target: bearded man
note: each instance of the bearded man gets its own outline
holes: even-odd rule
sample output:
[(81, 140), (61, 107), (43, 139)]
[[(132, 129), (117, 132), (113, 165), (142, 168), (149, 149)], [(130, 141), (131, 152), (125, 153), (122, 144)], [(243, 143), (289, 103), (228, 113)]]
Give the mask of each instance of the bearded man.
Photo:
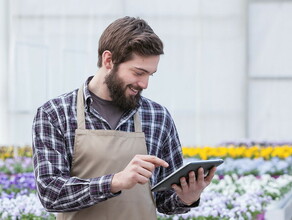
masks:
[(163, 52), (163, 43), (148, 24), (142, 18), (124, 17), (113, 22), (106, 28), (99, 40), (98, 59), (98, 70), (95, 75), (88, 78), (80, 88), (51, 100), (38, 108), (33, 124), (33, 144), (34, 170), (39, 198), (46, 210), (50, 212), (59, 212), (56, 219), (93, 219), (106, 220), (123, 219), (127, 220), (133, 219), (157, 220), (156, 211), (167, 214), (187, 213), (191, 207), (198, 206), (201, 193), (206, 186), (211, 182), (216, 168), (212, 169), (207, 177), (204, 177), (203, 170), (199, 170), (197, 178), (194, 172), (190, 172), (188, 178), (182, 177), (180, 185), (175, 185), (169, 190), (152, 193), (150, 188), (170, 174), (183, 164), (181, 146), (173, 119), (166, 108), (142, 96), (141, 91), (147, 88), (149, 79), (157, 70), (160, 56)]

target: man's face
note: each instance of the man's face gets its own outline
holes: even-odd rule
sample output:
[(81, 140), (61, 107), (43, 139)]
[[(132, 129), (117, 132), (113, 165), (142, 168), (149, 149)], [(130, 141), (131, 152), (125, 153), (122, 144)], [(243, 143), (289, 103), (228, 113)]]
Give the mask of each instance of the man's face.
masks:
[(159, 56), (151, 56), (145, 57), (139, 56), (134, 54), (132, 59), (116, 66), (116, 64), (114, 67), (105, 79), (105, 83), (107, 86), (111, 97), (113, 102), (120, 108), (124, 111), (136, 108), (138, 104), (142, 90), (147, 88), (148, 84), (149, 78), (152, 74), (156, 72), (159, 60)]

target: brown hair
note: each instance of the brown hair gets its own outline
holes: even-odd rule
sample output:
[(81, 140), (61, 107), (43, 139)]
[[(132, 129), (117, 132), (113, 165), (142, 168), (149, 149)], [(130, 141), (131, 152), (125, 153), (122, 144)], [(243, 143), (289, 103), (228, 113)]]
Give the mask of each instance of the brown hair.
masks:
[(163, 54), (163, 44), (159, 37), (155, 34), (151, 27), (143, 19), (130, 17), (126, 16), (115, 21), (108, 26), (105, 30), (101, 36), (99, 41), (98, 56), (98, 67), (102, 67), (102, 55), (105, 50), (109, 50), (112, 54), (112, 60), (114, 64), (119, 64), (127, 61), (131, 59), (133, 53), (143, 56), (158, 55)]

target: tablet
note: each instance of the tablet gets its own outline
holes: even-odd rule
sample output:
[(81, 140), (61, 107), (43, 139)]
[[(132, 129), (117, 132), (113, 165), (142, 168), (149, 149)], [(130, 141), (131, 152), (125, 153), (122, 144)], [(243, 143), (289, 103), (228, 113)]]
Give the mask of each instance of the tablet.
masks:
[(204, 170), (205, 177), (206, 176), (211, 168), (215, 166), (217, 167), (218, 166), (224, 162), (222, 159), (217, 159), (213, 160), (203, 160), (190, 162), (187, 164), (183, 166), (178, 169), (161, 181), (154, 186), (151, 190), (153, 192), (167, 190), (171, 189), (171, 185), (174, 184), (180, 185), (180, 178), (186, 176), (184, 177), (188, 178), (188, 173), (191, 171), (195, 171), (196, 175), (198, 170), (201, 166)]

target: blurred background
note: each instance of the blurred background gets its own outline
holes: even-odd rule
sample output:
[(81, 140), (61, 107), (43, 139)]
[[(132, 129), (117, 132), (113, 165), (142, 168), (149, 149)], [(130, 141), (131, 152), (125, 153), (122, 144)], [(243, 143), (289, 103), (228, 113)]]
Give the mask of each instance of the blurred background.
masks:
[(165, 54), (161, 58), (158, 71), (150, 80), (149, 86), (143, 95), (167, 107), (175, 120), (183, 146), (204, 145), (213, 145), (228, 141), (252, 140), (259, 141), (291, 141), (292, 119), (292, 0), (183, 0), (179, 1), (161, 0), (106, 0), (0, 0), (0, 145), (31, 145), (31, 127), (33, 118), (37, 108), (49, 99), (77, 88), (91, 75), (95, 74), (97, 67), (97, 49), (99, 37), (105, 28), (116, 19), (127, 15), (144, 18), (163, 41), (165, 46)]

